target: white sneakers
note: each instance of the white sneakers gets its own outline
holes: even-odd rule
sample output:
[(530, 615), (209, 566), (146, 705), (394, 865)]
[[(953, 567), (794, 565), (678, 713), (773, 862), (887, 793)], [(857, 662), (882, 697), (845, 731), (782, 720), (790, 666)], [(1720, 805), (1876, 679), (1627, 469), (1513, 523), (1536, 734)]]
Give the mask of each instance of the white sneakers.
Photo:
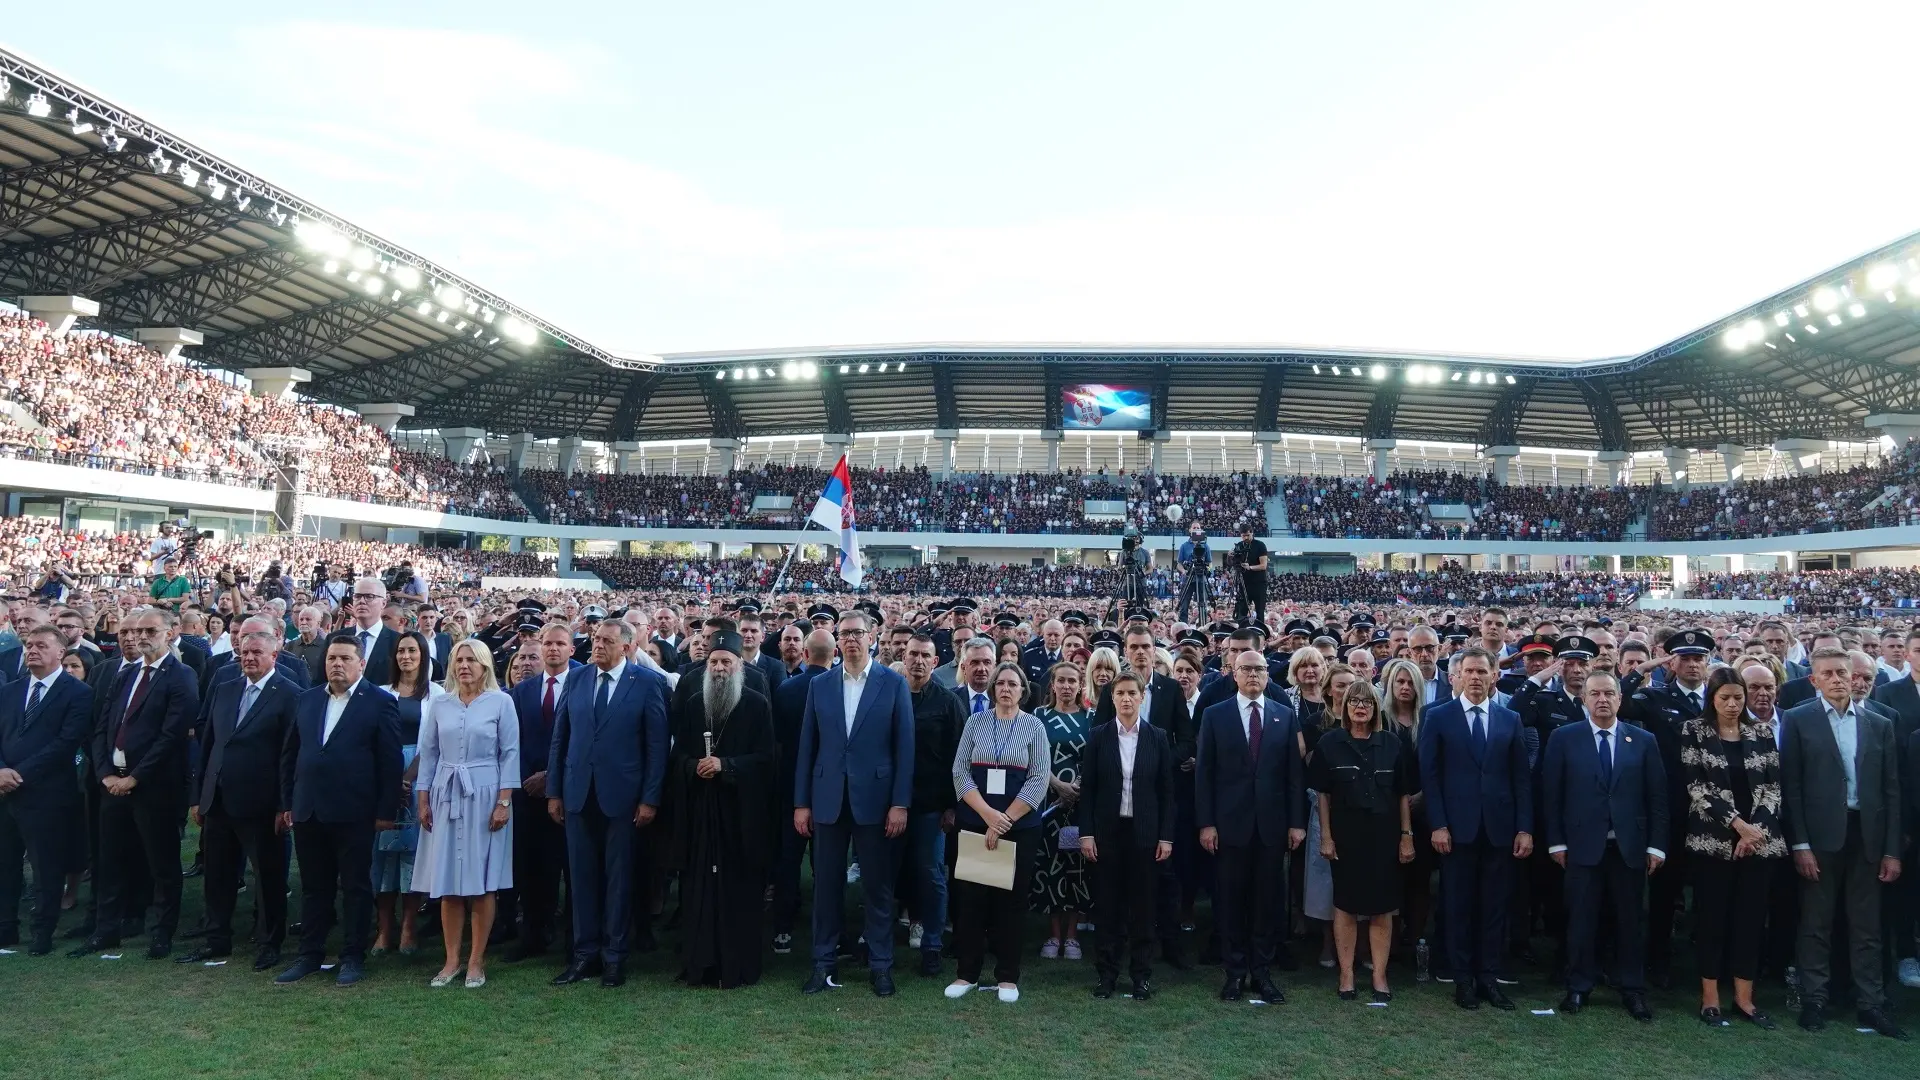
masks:
[(1900, 961), (1898, 967), (1898, 979), (1902, 986), (1910, 988), (1920, 988), (1920, 959), (1907, 958)]
[(924, 925), (919, 922), (912, 922), (909, 928), (908, 939), (908, 947), (912, 949), (920, 949), (924, 938)]
[(997, 999), (1002, 1003), (1010, 1004), (1018, 1001), (1020, 996), (1018, 986), (1001, 986), (997, 988)]
[(964, 997), (976, 988), (977, 984), (964, 981), (956, 981), (945, 988), (944, 993), (947, 998), (956, 1000)]
[[(963, 981), (954, 981), (943, 990), (946, 998), (956, 1000), (963, 998), (980, 987), (975, 983)], [(1012, 1004), (1019, 1000), (1020, 994), (1018, 986), (999, 986), (993, 988), (1000, 1003)]]

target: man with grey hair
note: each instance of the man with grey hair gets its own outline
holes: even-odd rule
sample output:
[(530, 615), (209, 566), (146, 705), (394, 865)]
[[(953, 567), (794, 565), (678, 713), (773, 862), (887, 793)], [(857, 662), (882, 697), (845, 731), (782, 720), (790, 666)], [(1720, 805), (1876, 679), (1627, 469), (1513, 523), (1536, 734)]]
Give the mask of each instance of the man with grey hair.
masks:
[(286, 644), (286, 649), (305, 665), (305, 680), (310, 685), (319, 682), (324, 676), (325, 637), (329, 612), (319, 604), (308, 604), (297, 610), (293, 620), (298, 635)]
[(960, 674), (960, 681), (954, 688), (954, 692), (961, 702), (963, 714), (969, 716), (976, 712), (992, 709), (990, 684), (997, 659), (997, 648), (990, 638), (980, 636), (967, 640), (956, 659)]
[(767, 698), (744, 688), (747, 646), (737, 630), (712, 630), (700, 690), (676, 715), (668, 771), (671, 798), (675, 809), (667, 864), (679, 870), (683, 911), (690, 912), (683, 927), (681, 977), (688, 985), (732, 988), (757, 982), (761, 972), (760, 932), (765, 884), (774, 844), (765, 825), (771, 815), (776, 752)]
[(362, 678), (375, 686), (384, 686), (391, 682), (391, 654), (398, 636), (383, 620), (387, 605), (388, 591), (379, 577), (368, 575), (355, 580), (351, 597), (352, 624), (347, 628), (359, 644), (363, 666)]

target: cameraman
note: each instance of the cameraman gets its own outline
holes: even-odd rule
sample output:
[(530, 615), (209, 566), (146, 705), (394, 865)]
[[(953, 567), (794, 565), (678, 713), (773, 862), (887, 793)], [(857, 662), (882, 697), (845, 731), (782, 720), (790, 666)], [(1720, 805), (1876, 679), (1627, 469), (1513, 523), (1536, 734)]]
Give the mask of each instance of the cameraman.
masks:
[(1121, 574), (1121, 596), (1117, 599), (1128, 609), (1147, 606), (1147, 601), (1145, 577), (1151, 555), (1143, 548), (1140, 531), (1137, 526), (1129, 524), (1124, 527), (1119, 563)]
[(1250, 607), (1256, 612), (1256, 619), (1264, 628), (1267, 597), (1269, 557), (1266, 545), (1254, 536), (1254, 525), (1250, 521), (1241, 523), (1239, 540), (1232, 552), (1232, 564), (1239, 577), (1239, 593), (1235, 606), (1235, 620), (1244, 624)]
[(1211, 564), (1211, 553), (1203, 526), (1197, 521), (1190, 526), (1188, 533), (1189, 539), (1181, 544), (1178, 553), (1178, 560), (1185, 573), (1179, 597), (1177, 619), (1182, 622), (1187, 622), (1190, 601), (1196, 600), (1202, 621), (1210, 618), (1211, 600), (1208, 587)]

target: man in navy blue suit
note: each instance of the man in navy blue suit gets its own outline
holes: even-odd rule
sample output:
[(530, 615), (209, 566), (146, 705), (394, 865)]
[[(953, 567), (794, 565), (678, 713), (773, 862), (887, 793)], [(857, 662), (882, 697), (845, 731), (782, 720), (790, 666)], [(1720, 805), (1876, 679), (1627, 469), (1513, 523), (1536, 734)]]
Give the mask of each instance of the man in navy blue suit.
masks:
[(604, 988), (624, 985), (631, 914), (632, 860), (636, 830), (652, 824), (660, 806), (668, 746), (667, 681), (659, 672), (625, 660), (635, 632), (625, 621), (604, 620), (593, 629), (590, 666), (567, 678), (565, 692), (555, 711), (545, 784), (549, 817), (565, 827), (573, 920), (573, 957), (553, 984), (570, 985), (598, 975)]
[[(804, 636), (804, 661), (799, 671), (781, 682), (774, 692), (772, 712), (778, 758), (776, 769), (777, 805), (791, 809), (799, 737), (810, 681), (831, 669), (835, 642), (829, 630), (812, 630)], [(810, 840), (794, 831), (790, 814), (782, 812), (776, 824), (779, 841), (773, 877), (772, 924), (774, 953), (783, 955), (792, 952), (792, 932), (799, 908), (800, 867)]]
[[(231, 678), (215, 676), (199, 739), (202, 756), (192, 807), (206, 853), (203, 887), (207, 911), (206, 943), (176, 961), (188, 964), (230, 956), (232, 949), (232, 918), (246, 860), (252, 861), (260, 877), (258, 946), (253, 969), (262, 972), (278, 964), (286, 930), (286, 856), (279, 815), (290, 806), (281, 787), (281, 756), (289, 732), (294, 728), (305, 682), (275, 667), (279, 635), (267, 629), (255, 629), (238, 637)], [(263, 620), (247, 620), (246, 626), (261, 627)]]
[[(179, 827), (186, 803), (187, 732), (198, 709), (197, 681), (192, 671), (168, 650), (174, 615), (160, 608), (141, 608), (132, 613), (119, 631), (120, 648), (140, 660), (121, 671), (93, 735), (93, 766), (104, 793), (99, 814), (100, 857), (94, 868), (101, 912), (123, 911), (133, 864), (144, 864), (152, 878), (154, 902), (148, 954), (154, 960), (169, 956), (178, 920), (182, 886)], [(121, 927), (106, 919), (72, 956), (94, 955), (119, 945)]]
[(391, 652), (398, 635), (381, 621), (387, 605), (387, 588), (378, 576), (365, 576), (354, 582), (350, 611), (354, 622), (345, 630), (354, 636), (361, 652), (362, 676), (373, 685), (383, 687), (391, 682)]
[(1616, 719), (1621, 697), (1618, 681), (1610, 672), (1589, 672), (1582, 694), (1587, 719), (1556, 727), (1548, 740), (1541, 772), (1546, 836), (1550, 857), (1565, 870), (1564, 897), (1567, 913), (1567, 993), (1560, 1010), (1575, 1014), (1585, 1007), (1600, 974), (1596, 956), (1595, 935), (1604, 898), (1610, 898), (1617, 938), (1614, 957), (1624, 1008), (1637, 1020), (1648, 1023), (1653, 1018), (1646, 1001), (1645, 879), (1664, 864), (1670, 811), (1664, 765), (1657, 741), (1648, 731)]
[(1264, 655), (1251, 647), (1235, 655), (1230, 672), (1238, 692), (1203, 712), (1199, 727), (1195, 773), (1195, 815), (1201, 848), (1217, 858), (1215, 894), (1226, 979), (1219, 996), (1225, 1001), (1240, 1001), (1250, 977), (1258, 999), (1278, 1005), (1285, 998), (1270, 974), (1284, 929), (1279, 923), (1287, 891), (1287, 855), (1304, 840), (1307, 820), (1303, 768), (1296, 746), (1298, 729), (1294, 713), (1265, 694), (1269, 678)]
[(371, 857), (376, 832), (393, 829), (401, 802), (402, 757), (397, 704), (393, 697), (364, 678), (360, 644), (350, 631), (330, 636), (324, 662), (327, 682), (304, 692), (297, 705), (296, 721), (281, 754), (281, 786), (290, 808), (280, 815), (280, 829), (293, 828), (303, 892), (300, 956), (274, 980), (290, 984), (321, 970), (327, 938), (334, 924), (334, 896), (340, 893), (344, 929), (336, 982), (345, 987), (364, 979), (364, 959), (372, 915)]
[(60, 911), (61, 893), (73, 839), (70, 831), (83, 825), (84, 806), (72, 774), (74, 757), (92, 722), (92, 691), (86, 684), (61, 670), (65, 639), (54, 626), (44, 625), (28, 630), (21, 641), (26, 677), (0, 687), (0, 948), (19, 944), (19, 905), (23, 883), (21, 868), (23, 856), (34, 870), (35, 902), (29, 953), (37, 957), (49, 953)]
[(1506, 1011), (1516, 1007), (1497, 984), (1496, 974), (1507, 937), (1507, 904), (1517, 863), (1533, 850), (1533, 805), (1529, 764), (1519, 716), (1491, 700), (1495, 660), (1487, 649), (1474, 645), (1453, 656), (1450, 669), (1458, 696), (1429, 710), (1418, 734), (1420, 766), (1435, 851), (1441, 856), (1448, 960), (1455, 983), (1455, 1003), (1464, 1009), (1477, 1009), (1482, 999)]
[(813, 971), (802, 990), (811, 995), (833, 987), (845, 888), (846, 854), (851, 841), (861, 862), (871, 985), (875, 994), (888, 997), (895, 991), (891, 974), (893, 955), (893, 839), (905, 833), (912, 792), (915, 720), (906, 678), (870, 660), (875, 620), (857, 609), (842, 616), (836, 628), (842, 662), (837, 669), (811, 680), (796, 749), (794, 831), (814, 840)]
[(522, 781), (513, 796), (514, 899), (520, 910), (518, 939), (502, 957), (509, 963), (546, 952), (555, 927), (560, 882), (565, 872), (566, 839), (564, 828), (547, 815), (549, 762), (555, 718), (572, 676), (587, 666), (573, 661), (574, 643), (570, 629), (561, 621), (547, 624), (536, 638), (540, 667), (538, 673), (517, 683), (510, 691), (516, 710), (520, 734)]

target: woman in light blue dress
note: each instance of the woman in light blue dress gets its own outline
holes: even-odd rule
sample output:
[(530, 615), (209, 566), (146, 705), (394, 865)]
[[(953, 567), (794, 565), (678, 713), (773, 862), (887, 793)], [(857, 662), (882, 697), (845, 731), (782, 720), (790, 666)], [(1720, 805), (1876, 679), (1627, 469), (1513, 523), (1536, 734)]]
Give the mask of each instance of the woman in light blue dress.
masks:
[(465, 986), (473, 989), (485, 984), (484, 952), (494, 919), (497, 890), (512, 887), (511, 795), (520, 783), (517, 712), (510, 696), (499, 689), (489, 648), (477, 638), (469, 638), (450, 648), (448, 694), (430, 703), (421, 726), (416, 791), (418, 817), (423, 831), (415, 861), (414, 885), (440, 900), (447, 961), (430, 985), (443, 987), (461, 975), (462, 936), (471, 913), (473, 945), (465, 964)]

